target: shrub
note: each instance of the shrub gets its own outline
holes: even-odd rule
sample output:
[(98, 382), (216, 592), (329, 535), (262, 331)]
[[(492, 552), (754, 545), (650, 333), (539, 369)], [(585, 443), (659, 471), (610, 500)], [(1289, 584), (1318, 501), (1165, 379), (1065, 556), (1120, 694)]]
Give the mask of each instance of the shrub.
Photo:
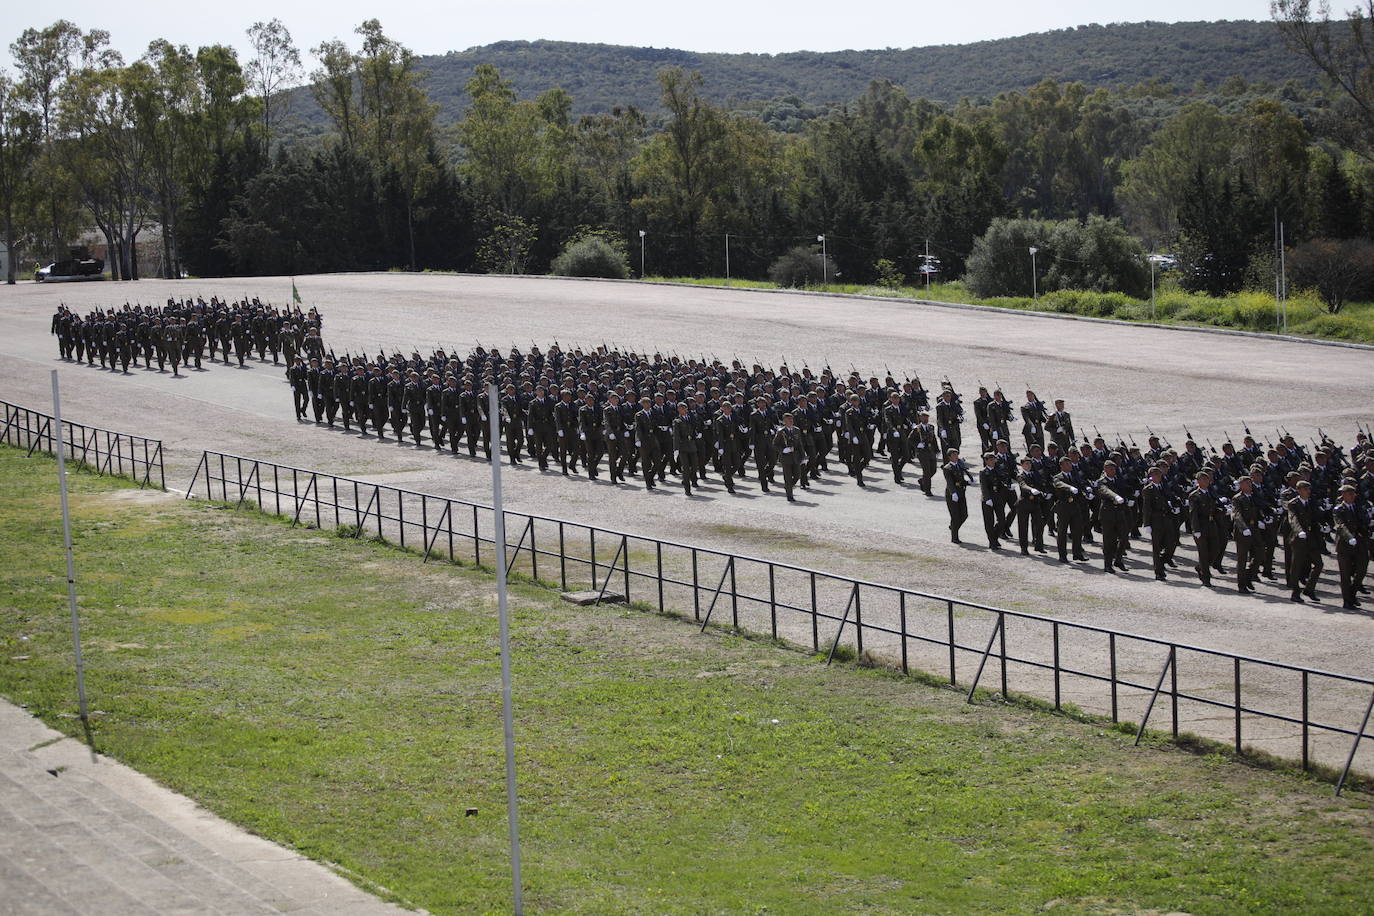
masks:
[(1331, 315), (1338, 314), (1348, 300), (1367, 297), (1374, 289), (1374, 243), (1361, 239), (1339, 240), (1317, 238), (1304, 243), (1293, 249), (1288, 258), (1289, 268), (1294, 285), (1315, 290)]
[[(1120, 292), (1138, 298), (1149, 293), (1149, 269), (1139, 242), (1126, 233), (1117, 221), (1095, 216), (1083, 222), (1072, 220), (1057, 222), (1028, 219), (995, 219), (985, 234), (976, 240), (965, 280), (972, 291), (981, 297), (1030, 295), (1035, 288), (1043, 294), (1065, 289), (1100, 293)], [(1097, 315), (1108, 314), (1121, 303), (1099, 300), (1079, 300), (1048, 305), (1056, 311)], [(1034, 261), (1028, 249), (1038, 248)], [(1033, 287), (1032, 264), (1037, 277)]]
[(885, 258), (879, 258), (875, 265), (875, 273), (877, 285), (892, 290), (900, 289), (905, 283), (905, 278), (898, 267), (892, 260)]
[(791, 249), (775, 261), (768, 270), (769, 278), (780, 287), (795, 288), (803, 288), (823, 283), (826, 276), (835, 276), (835, 267), (833, 261), (810, 248), (803, 246), (798, 246)]
[(624, 250), (600, 234), (589, 233), (577, 237), (570, 241), (553, 261), (551, 267), (553, 274), (560, 276), (612, 279), (626, 279), (629, 275), (629, 264)]

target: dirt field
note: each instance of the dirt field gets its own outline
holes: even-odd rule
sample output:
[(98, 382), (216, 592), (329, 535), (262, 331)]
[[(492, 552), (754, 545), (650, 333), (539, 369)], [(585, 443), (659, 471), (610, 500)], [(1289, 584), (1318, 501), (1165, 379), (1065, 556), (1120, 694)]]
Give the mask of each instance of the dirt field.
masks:
[[(931, 390), (946, 373), (971, 402), (979, 382), (1001, 385), (1016, 403), (1027, 384), (1046, 400), (1063, 396), (1079, 430), (1144, 437), (1148, 426), (1181, 446), (1184, 422), (1198, 439), (1240, 436), (1242, 418), (1258, 436), (1283, 426), (1302, 440), (1319, 426), (1346, 444), (1354, 438), (1354, 422), (1374, 419), (1368, 405), (1374, 352), (1309, 344), (837, 298), (596, 282), (390, 274), (298, 278), (303, 299), (324, 312), (326, 340), (336, 351), (451, 347), (601, 343), (817, 367), (903, 374), (914, 367)], [(1342, 612), (1332, 560), (1315, 605), (1292, 605), (1281, 588), (1262, 582), (1258, 597), (1237, 596), (1232, 575), (1208, 591), (1186, 572), (1158, 584), (1136, 550), (1128, 575), (1105, 575), (1096, 563), (1066, 568), (1047, 560), (985, 550), (977, 512), (964, 529), (964, 547), (948, 543), (944, 502), (871, 472), (866, 492), (835, 472), (794, 506), (745, 482), (733, 498), (717, 485), (688, 501), (678, 489), (647, 495), (636, 481), (622, 487), (542, 473), (525, 465), (506, 474), (507, 507), (763, 556), (1017, 609), (1350, 674), (1369, 675), (1374, 613)], [(282, 368), (254, 361), (244, 370), (217, 363), (178, 379), (141, 368), (127, 376), (60, 362), (48, 322), (59, 300), (79, 308), (184, 295), (256, 295), (280, 305), (290, 298), (289, 278), (0, 287), (0, 397), (41, 408), (50, 403), (48, 369), (63, 368), (64, 413), (73, 419), (164, 439), (170, 486), (183, 487), (204, 447), (367, 478), (441, 495), (484, 500), (490, 490), (487, 464), (295, 422)], [(1295, 757), (1297, 728), (1270, 728), (1271, 750)], [(1199, 711), (1196, 730), (1226, 734), (1228, 713)], [(1367, 698), (1351, 695), (1343, 724), (1353, 728)], [(1292, 684), (1255, 684), (1255, 690), (1292, 693)], [(1141, 664), (1142, 677), (1152, 681), (1162, 659)], [(1345, 742), (1332, 742), (1323, 757), (1339, 756)]]

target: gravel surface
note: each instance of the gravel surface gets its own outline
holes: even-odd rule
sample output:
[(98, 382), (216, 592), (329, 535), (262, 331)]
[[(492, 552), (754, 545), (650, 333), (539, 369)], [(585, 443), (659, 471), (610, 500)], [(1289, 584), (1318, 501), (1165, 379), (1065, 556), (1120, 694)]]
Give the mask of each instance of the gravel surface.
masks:
[[(1181, 446), (1185, 422), (1198, 440), (1240, 436), (1242, 419), (1260, 436), (1281, 426), (1303, 439), (1319, 427), (1348, 445), (1357, 421), (1370, 422), (1367, 393), (1374, 376), (1374, 352), (1310, 344), (884, 302), (618, 283), (522, 278), (365, 274), (298, 278), (303, 298), (324, 313), (326, 342), (337, 351), (451, 347), (612, 343), (642, 349), (848, 369), (852, 362), (863, 374), (916, 370), (932, 391), (947, 373), (970, 404), (979, 382), (1001, 385), (1015, 404), (1028, 384), (1046, 401), (1063, 396), (1079, 430), (1144, 437), (1148, 426)], [(963, 531), (965, 546), (949, 544), (944, 503), (872, 471), (865, 492), (836, 472), (794, 504), (747, 481), (732, 498), (717, 483), (689, 501), (678, 489), (647, 495), (636, 481), (620, 486), (541, 473), (527, 464), (505, 474), (507, 507), (764, 557), (1018, 610), (1359, 676), (1373, 675), (1374, 613), (1342, 611), (1332, 557), (1315, 605), (1291, 605), (1281, 587), (1261, 582), (1259, 596), (1239, 597), (1230, 575), (1209, 591), (1184, 570), (1167, 583), (1155, 582), (1143, 553), (1133, 550), (1128, 574), (1106, 575), (1097, 562), (1066, 568), (1050, 560), (986, 551), (976, 511)], [(0, 397), (40, 408), (50, 402), (48, 369), (61, 367), (65, 414), (73, 419), (164, 439), (170, 486), (184, 487), (204, 447), (360, 477), (440, 495), (487, 502), (491, 481), (487, 464), (296, 422), (282, 368), (251, 360), (245, 370), (216, 363), (180, 378), (139, 368), (126, 375), (60, 362), (48, 320), (60, 300), (78, 308), (196, 294), (253, 295), (281, 305), (290, 299), (289, 278), (14, 286), (0, 289)], [(1244, 703), (1297, 712), (1295, 676), (1280, 677), (1246, 666)], [(1314, 685), (1313, 711), (1353, 729), (1369, 695)], [(1246, 741), (1296, 757), (1298, 727), (1246, 721)], [(1186, 728), (1226, 739), (1233, 725), (1230, 711), (1200, 707), (1179, 712)], [(1230, 698), (1231, 665), (1196, 662), (1192, 683)], [(1158, 651), (1141, 651), (1122, 665), (1152, 684), (1164, 659)], [(1066, 687), (1066, 699), (1104, 709), (1104, 685)], [(1013, 671), (1012, 684), (1048, 696), (1045, 674)], [(1342, 760), (1347, 741), (1316, 740), (1321, 758)], [(1047, 632), (1009, 634), (1046, 650)], [(984, 618), (965, 639), (982, 645), (991, 626)], [(925, 667), (943, 670), (936, 652)]]

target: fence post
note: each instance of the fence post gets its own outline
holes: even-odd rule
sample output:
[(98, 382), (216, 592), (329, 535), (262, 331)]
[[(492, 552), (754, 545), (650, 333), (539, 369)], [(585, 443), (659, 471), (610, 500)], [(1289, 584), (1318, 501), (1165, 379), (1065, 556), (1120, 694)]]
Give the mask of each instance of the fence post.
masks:
[(899, 623), (901, 643), (901, 665), (903, 674), (909, 674), (908, 655), (906, 593), (902, 591), (899, 595)]
[(1309, 766), (1309, 673), (1305, 668), (1301, 673), (1301, 713), (1302, 719), (1301, 742), (1301, 757), (1302, 769), (1305, 773)]
[(590, 559), (590, 579), (592, 588), (595, 588), (597, 579), (596, 539), (596, 527), (589, 527)]
[(1060, 660), (1060, 647), (1059, 624), (1056, 620), (1052, 625), (1054, 688), (1054, 708), (1059, 711), (1061, 707)]
[(628, 535), (622, 535), (623, 571), (624, 595), (627, 606), (631, 601), (630, 591), (630, 581), (631, 577), (630, 564), (630, 553), (628, 549)]
[(657, 579), (658, 607), (660, 614), (665, 610), (664, 599), (664, 590), (663, 569), (662, 542), (655, 540), (656, 552), (656, 569)]
[(738, 596), (735, 563), (735, 559), (732, 555), (729, 560), (730, 568), (731, 599), (732, 609), (732, 624), (737, 630), (739, 626), (738, 603)]
[(1234, 660), (1234, 692), (1235, 708), (1234, 727), (1235, 731), (1234, 738), (1234, 745), (1236, 754), (1240, 754), (1242, 750), (1241, 690), (1241, 673), (1240, 660), (1237, 656)]
[(472, 508), (473, 535), (474, 549), (474, 565), (480, 566), (480, 537), (478, 513), (478, 507), (474, 504)]
[(1340, 778), (1337, 784), (1335, 794), (1340, 796), (1354, 761), (1357, 751), (1368, 725), (1371, 715), (1374, 710), (1374, 693), (1371, 693), (1370, 699), (1363, 716), (1361, 724), (1355, 736), (1345, 765)]
[(856, 581), (852, 588), (849, 600), (846, 605), (845, 611), (833, 642), (828, 654), (826, 664), (830, 665), (849, 617), (850, 610), (854, 605), (858, 596), (859, 587)]
[(812, 632), (813, 642), (813, 651), (819, 651), (816, 576), (814, 571), (809, 572), (810, 582), (810, 595)]
[(999, 611), (999, 642), (1001, 677), (1001, 692), (1004, 699), (1008, 697), (1007, 672), (1006, 634), (1005, 615)]
[(969, 704), (973, 701), (976, 690), (993, 645), (999, 634), (1003, 625), (1003, 618), (1000, 613), (996, 620), (972, 682), (966, 700)]
[(1174, 654), (1174, 663), (1170, 668), (1171, 730), (1172, 737), (1176, 740), (1179, 734), (1178, 723), (1178, 700), (1177, 677), (1177, 646), (1171, 646), (1171, 650)]
[(694, 611), (694, 619), (700, 620), (699, 596), (698, 575), (698, 557), (696, 548), (691, 548), (692, 583)]
[(1138, 746), (1145, 730), (1152, 710), (1163, 684), (1164, 678), (1173, 667), (1175, 660), (1175, 647), (1170, 645), (1164, 666), (1161, 670), (1157, 683), (1152, 693), (1150, 701), (1143, 715), (1134, 744)]
[[(559, 521), (558, 526), (559, 553), (560, 571), (560, 582), (562, 590), (566, 592), (568, 587), (566, 564), (565, 533), (565, 526), (563, 521)], [(660, 597), (660, 606), (662, 605), (661, 596)]]
[(1118, 693), (1117, 672), (1116, 633), (1109, 633), (1110, 684), (1111, 704), (1111, 718), (1114, 723), (1119, 721), (1118, 714)]
[(768, 566), (769, 586), (770, 633), (773, 639), (777, 640), (777, 612), (776, 601), (775, 568), (773, 563), (769, 562)]
[(531, 577), (534, 582), (539, 583), (537, 564), (538, 552), (536, 536), (536, 527), (533, 516), (530, 519), (530, 544), (531, 566)]
[(727, 575), (731, 575), (733, 571), (734, 561), (734, 557), (731, 555), (722, 571), (721, 577), (716, 588), (705, 618), (702, 623), (700, 632), (704, 632), (710, 621), (710, 618), (724, 585)]
[(856, 651), (861, 653), (864, 649), (863, 644), (863, 627), (861, 609), (861, 588), (856, 581), (854, 588), (854, 601), (856, 636)]
[(947, 624), (948, 644), (949, 678), (951, 686), (957, 686), (956, 655), (954, 602), (950, 599), (947, 603)]

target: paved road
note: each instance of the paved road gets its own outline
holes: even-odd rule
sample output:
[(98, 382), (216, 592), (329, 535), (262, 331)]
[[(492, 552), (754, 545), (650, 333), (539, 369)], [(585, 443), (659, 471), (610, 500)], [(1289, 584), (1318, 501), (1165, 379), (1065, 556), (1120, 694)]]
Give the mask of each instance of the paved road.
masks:
[[(1065, 397), (1080, 429), (1144, 436), (1147, 426), (1180, 442), (1185, 421), (1195, 436), (1218, 442), (1244, 419), (1257, 434), (1282, 426), (1302, 437), (1320, 427), (1349, 440), (1357, 419), (1365, 422), (1374, 353), (1308, 344), (884, 302), (603, 282), (388, 274), (308, 277), (298, 281), (305, 300), (324, 311), (326, 339), (335, 350), (489, 346), (616, 343), (636, 348), (793, 364), (903, 373), (915, 367), (931, 389), (945, 373), (971, 397), (979, 380), (1003, 385), (1014, 400), (1028, 383), (1045, 398)], [(1343, 612), (1330, 572), (1319, 605), (1293, 606), (1279, 588), (1262, 584), (1259, 598), (1200, 588), (1186, 575), (1160, 584), (1137, 558), (1122, 577), (948, 543), (944, 502), (880, 479), (864, 492), (836, 474), (795, 506), (746, 484), (737, 498), (709, 486), (698, 499), (541, 473), (526, 466), (507, 474), (507, 506), (765, 556), (988, 603), (1359, 675), (1371, 674), (1374, 614)], [(142, 369), (125, 376), (59, 362), (47, 322), (59, 299), (77, 307), (188, 294), (257, 295), (279, 304), (289, 298), (290, 280), (272, 278), (0, 288), (0, 392), (9, 399), (41, 406), (48, 398), (47, 369), (61, 366), (68, 416), (165, 439), (172, 486), (187, 479), (203, 447), (375, 479), (442, 495), (482, 500), (490, 485), (486, 464), (295, 422), (281, 368), (253, 361), (246, 370), (219, 365), (179, 378)], [(1294, 684), (1255, 680), (1256, 696), (1294, 698)], [(1331, 701), (1330, 714), (1349, 721), (1360, 698), (1342, 694)], [(1271, 748), (1295, 756), (1296, 728), (1275, 731)], [(1193, 720), (1226, 731), (1226, 714), (1199, 708)], [(1152, 682), (1158, 661), (1141, 657), (1138, 671)], [(966, 541), (981, 542), (981, 524), (975, 519), (965, 529)], [(1230, 672), (1215, 672), (1215, 686), (1229, 685)], [(1330, 742), (1325, 756), (1338, 756), (1345, 745)]]
[(412, 912), (376, 899), (323, 866), (236, 827), (138, 773), (43, 725), (19, 708), (0, 699), (0, 913), (22, 916), (134, 916), (138, 914), (297, 914), (301, 916), (387, 916)]

